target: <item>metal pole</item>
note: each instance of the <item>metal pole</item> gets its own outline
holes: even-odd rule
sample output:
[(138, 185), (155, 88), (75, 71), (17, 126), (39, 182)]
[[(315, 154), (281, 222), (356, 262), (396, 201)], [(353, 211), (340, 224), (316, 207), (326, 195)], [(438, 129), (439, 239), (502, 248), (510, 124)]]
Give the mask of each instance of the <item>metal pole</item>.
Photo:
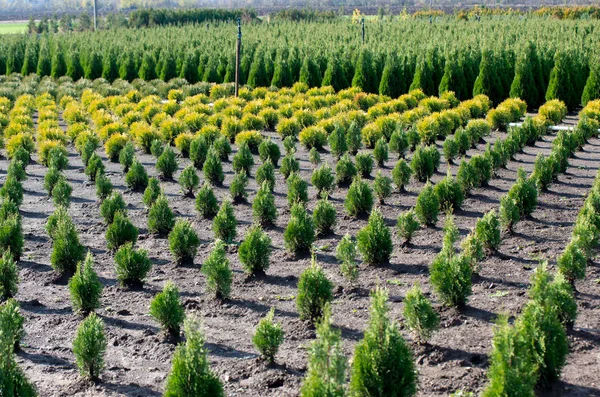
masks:
[(241, 19), (239, 18), (238, 17), (237, 22), (238, 31), (237, 38), (236, 54), (235, 79), (235, 97), (238, 97), (239, 87), (240, 62), (241, 42), (242, 35), (241, 26)]
[(94, 31), (98, 30), (97, 29), (97, 15), (96, 0), (93, 0), (93, 13)]
[(364, 16), (361, 20), (362, 30), (362, 42), (364, 45), (365, 39), (365, 23)]

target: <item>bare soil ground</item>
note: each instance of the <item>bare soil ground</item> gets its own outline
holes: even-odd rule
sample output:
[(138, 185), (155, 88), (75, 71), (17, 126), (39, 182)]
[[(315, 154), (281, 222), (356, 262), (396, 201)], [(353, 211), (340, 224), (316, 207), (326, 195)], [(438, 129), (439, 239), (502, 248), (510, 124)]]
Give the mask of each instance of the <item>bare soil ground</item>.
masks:
[[(284, 249), (283, 232), (289, 218), (284, 179), (279, 173), (275, 192), (280, 215), (276, 225), (267, 231), (273, 242), (272, 265), (263, 278), (247, 279), (238, 260), (236, 244), (228, 249), (234, 276), (231, 299), (221, 304), (207, 294), (200, 266), (210, 251), (213, 238), (210, 220), (199, 219), (194, 210), (194, 200), (183, 196), (176, 181), (162, 182), (174, 211), (192, 222), (202, 241), (194, 266), (175, 267), (168, 249), (168, 242), (147, 233), (147, 214), (140, 193), (127, 192), (121, 167), (103, 158), (113, 185), (123, 193), (133, 223), (140, 228), (139, 246), (148, 250), (154, 264), (143, 290), (127, 290), (116, 285), (113, 255), (106, 250), (105, 233), (94, 186), (87, 181), (80, 158), (71, 147), (70, 168), (65, 173), (74, 188), (70, 212), (79, 229), (82, 243), (93, 252), (104, 289), (99, 315), (105, 321), (109, 345), (101, 384), (91, 384), (79, 378), (70, 346), (81, 317), (72, 312), (66, 282), (57, 282), (49, 263), (51, 244), (43, 226), (55, 208), (42, 187), (46, 168), (34, 161), (28, 168), (22, 216), (27, 247), (20, 265), (21, 284), (17, 297), (26, 320), (26, 336), (17, 360), (43, 396), (161, 396), (175, 345), (167, 341), (148, 312), (150, 300), (170, 278), (179, 287), (186, 309), (202, 315), (212, 369), (222, 378), (228, 396), (297, 396), (306, 367), (308, 346), (314, 337), (314, 329), (298, 317), (294, 299), (299, 275), (310, 262), (309, 256), (294, 256)], [(474, 278), (473, 294), (463, 312), (443, 307), (437, 300), (428, 281), (428, 266), (441, 247), (443, 216), (435, 228), (419, 230), (411, 247), (401, 248), (399, 239), (394, 233), (395, 249), (388, 267), (361, 267), (358, 282), (352, 287), (341, 277), (334, 255), (336, 243), (346, 233), (353, 235), (366, 224), (366, 219), (353, 219), (344, 214), (343, 202), (347, 189), (335, 189), (331, 199), (339, 213), (334, 235), (318, 239), (316, 244), (324, 248), (316, 256), (336, 286), (333, 307), (334, 325), (341, 330), (346, 355), (351, 359), (355, 343), (360, 340), (368, 320), (369, 291), (379, 284), (389, 288), (391, 316), (402, 325), (403, 296), (418, 280), (441, 314), (441, 328), (426, 347), (416, 345), (410, 332), (402, 330), (412, 344), (419, 372), (419, 396), (447, 395), (457, 390), (480, 392), (485, 386), (494, 319), (502, 311), (516, 316), (526, 300), (530, 276), (539, 258), (547, 258), (552, 266), (570, 238), (573, 223), (600, 165), (600, 139), (593, 139), (573, 158), (566, 174), (539, 196), (539, 205), (532, 217), (519, 223), (513, 235), (505, 235), (498, 253), (484, 260), (480, 274)], [(577, 285), (579, 314), (573, 331), (569, 335), (571, 353), (560, 382), (538, 394), (544, 396), (600, 396), (600, 269), (597, 262), (589, 266), (586, 279)], [(499, 206), (499, 198), (514, 184), (518, 167), (531, 171), (537, 153), (550, 153), (551, 133), (533, 147), (527, 147), (485, 187), (474, 190), (455, 217), (462, 236), (467, 234), (482, 214)], [(255, 326), (273, 305), (285, 331), (285, 341), (276, 358), (277, 364), (269, 367), (261, 361), (250, 342)], [(381, 207), (389, 227), (394, 227), (399, 213), (412, 207), (423, 184), (412, 181), (406, 193), (396, 193)], [(258, 188), (251, 178), (248, 203), (235, 206), (239, 242), (252, 222), (251, 202)], [(309, 181), (312, 169), (305, 149), (298, 147), (302, 177)], [(219, 200), (229, 197), (228, 188), (233, 175), (231, 163), (227, 163), (225, 186), (216, 190)], [(150, 175), (156, 175), (154, 157), (137, 153)], [(0, 159), (0, 182), (4, 182), (8, 162), (5, 158)], [(396, 159), (387, 162), (383, 172), (389, 175)], [(433, 180), (440, 180), (447, 172), (444, 164)], [(505, 135), (497, 131), (485, 140), (491, 141)], [(335, 164), (329, 153), (322, 153), (322, 160)], [(190, 161), (180, 158), (180, 171)], [(317, 192), (311, 187), (308, 194), (315, 198)], [(483, 151), (483, 144), (468, 154)], [(314, 209), (316, 198), (308, 204)]]

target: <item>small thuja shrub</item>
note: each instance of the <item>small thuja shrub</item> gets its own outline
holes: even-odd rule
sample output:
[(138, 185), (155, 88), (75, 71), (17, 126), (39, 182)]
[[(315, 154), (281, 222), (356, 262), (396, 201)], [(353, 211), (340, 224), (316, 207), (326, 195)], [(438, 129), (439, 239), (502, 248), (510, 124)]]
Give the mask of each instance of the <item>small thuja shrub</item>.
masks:
[(185, 196), (190, 197), (194, 197), (194, 190), (199, 186), (200, 180), (193, 165), (190, 165), (184, 168), (179, 177), (179, 183)]
[(135, 149), (133, 143), (130, 141), (125, 144), (125, 145), (119, 154), (119, 162), (123, 167), (123, 172), (127, 173), (130, 167), (133, 163), (135, 159)]
[(470, 264), (473, 274), (478, 274), (481, 269), (480, 261), (485, 258), (485, 248), (483, 242), (480, 240), (475, 232), (471, 232), (470, 234), (461, 241), (460, 245), (462, 252), (464, 256), (470, 259)]
[(454, 159), (458, 156), (459, 152), (459, 147), (454, 137), (447, 137), (444, 142), (443, 147), (443, 151), (444, 157), (449, 164), (453, 164)]
[(397, 226), (398, 235), (403, 239), (402, 246), (406, 246), (410, 244), (414, 233), (420, 229), (420, 224), (417, 219), (416, 212), (412, 209), (411, 209), (403, 213), (398, 216)]
[(113, 191), (113, 186), (111, 180), (107, 176), (103, 174), (99, 174), (96, 178), (95, 184), (96, 188), (96, 194), (98, 198), (101, 202), (105, 200)]
[(296, 141), (294, 137), (290, 136), (287, 137), (283, 139), (283, 144), (286, 155), (288, 155), (292, 153), (295, 153), (296, 149)]
[(148, 222), (148, 231), (151, 233), (155, 233), (161, 236), (167, 236), (172, 229), (175, 223), (175, 216), (169, 205), (167, 197), (162, 192), (149, 210), (147, 224)]
[(469, 194), (472, 189), (477, 186), (478, 180), (477, 172), (476, 171), (471, 163), (464, 160), (461, 160), (456, 176), (456, 180), (461, 187), (465, 195)]
[(206, 180), (213, 185), (220, 185), (224, 181), (224, 177), (222, 163), (216, 151), (210, 148), (206, 160), (203, 166), (203, 172)]
[(127, 172), (125, 177), (125, 181), (128, 187), (134, 191), (143, 191), (147, 187), (149, 179), (146, 171), (143, 165), (138, 161), (134, 159)]
[(52, 191), (52, 196), (54, 205), (58, 207), (59, 206), (69, 207), (72, 191), (72, 187), (64, 176), (61, 176)]
[(387, 141), (382, 136), (377, 142), (373, 151), (373, 156), (378, 167), (384, 167), (385, 163), (389, 158), (389, 154), (388, 145)]
[(197, 234), (194, 230), (190, 222), (184, 219), (178, 219), (175, 224), (168, 237), (170, 250), (177, 264), (193, 263), (198, 248), (200, 244), (200, 240)]
[(263, 182), (254, 199), (252, 204), (252, 208), (254, 221), (264, 227), (270, 226), (274, 224), (277, 218), (278, 214), (275, 202), (275, 198), (267, 182)]
[(106, 235), (107, 248), (112, 251), (116, 251), (120, 247), (128, 242), (135, 243), (139, 234), (139, 230), (133, 224), (123, 212), (120, 211), (115, 213), (113, 221), (107, 228)]
[(266, 182), (270, 190), (273, 191), (276, 183), (275, 168), (272, 162), (268, 158), (262, 165), (257, 168), (255, 180), (258, 185), (261, 186)]
[(568, 243), (563, 252), (557, 259), (557, 265), (558, 269), (571, 284), (574, 285), (576, 280), (582, 280), (585, 276), (587, 264), (587, 259), (585, 254), (585, 250), (581, 247), (582, 244), (580, 238), (575, 238)]
[(206, 218), (210, 218), (214, 217), (217, 213), (219, 209), (218, 202), (213, 190), (209, 184), (205, 182), (202, 186), (197, 192), (196, 197), (195, 207), (201, 217)]
[(309, 162), (315, 167), (319, 164), (321, 163), (321, 157), (317, 149), (316, 148), (312, 148), (309, 152)]
[(423, 182), (429, 180), (437, 168), (436, 161), (436, 152), (438, 157), (440, 155), (435, 146), (429, 146), (425, 147), (420, 145), (416, 148), (411, 161), (410, 166), (414, 174), (418, 181)]
[(356, 217), (362, 216), (368, 214), (371, 210), (373, 206), (373, 193), (371, 188), (367, 182), (357, 177), (353, 181), (348, 190), (344, 204), (346, 210), (349, 215)]
[(268, 314), (264, 318), (260, 320), (256, 328), (252, 341), (257, 350), (259, 351), (262, 357), (270, 363), (273, 363), (278, 350), (284, 339), (284, 332), (280, 324), (274, 322), (274, 315), (275, 309), (272, 307)]
[[(17, 181), (22, 182), (27, 179), (27, 175), (22, 160), (17, 160), (13, 158), (10, 163), (7, 170), (7, 177), (14, 177)], [(55, 168), (59, 169), (56, 166)]]
[(151, 144), (150, 148), (150, 152), (154, 157), (158, 158), (163, 152), (165, 147), (162, 142), (158, 139), (154, 139)]
[(341, 339), (341, 334), (339, 330), (335, 330), (332, 326), (331, 313), (330, 305), (326, 305), (323, 315), (316, 328), (316, 333), (317, 337), (310, 347), (308, 362), (308, 369), (300, 391), (300, 396), (307, 397), (320, 395), (329, 396), (345, 396), (346, 370), (347, 360), (343, 353)]
[(287, 154), (287, 155), (283, 157), (282, 162), (280, 169), (281, 174), (287, 179), (291, 174), (300, 170), (300, 166), (298, 161), (295, 156), (295, 152), (292, 152)]
[(520, 212), (518, 207), (514, 199), (508, 195), (503, 195), (500, 200), (499, 216), (499, 220), (501, 225), (507, 232), (512, 233), (514, 225), (519, 222), (520, 218)]
[(483, 392), (482, 397), (496, 397), (501, 395), (510, 396), (535, 396), (536, 373), (538, 364), (531, 353), (523, 334), (513, 326), (509, 325), (507, 316), (501, 315), (496, 322), (492, 344), (492, 351), (490, 357), (490, 367), (487, 374), (490, 383)]
[(5, 251), (9, 251), (13, 258), (18, 261), (23, 253), (24, 239), (22, 228), (21, 218), (19, 213), (12, 213), (7, 215), (4, 219), (0, 218), (0, 250)]
[(347, 152), (348, 148), (345, 131), (341, 125), (337, 124), (332, 131), (328, 137), (328, 142), (331, 154), (336, 158), (339, 159), (343, 154)]
[(250, 175), (252, 168), (254, 165), (254, 159), (250, 150), (247, 144), (243, 142), (240, 146), (237, 152), (233, 158), (233, 168), (235, 172), (244, 172), (249, 175)]
[(100, 299), (103, 287), (99, 280), (98, 276), (94, 269), (94, 263), (92, 254), (88, 252), (84, 261), (77, 264), (77, 270), (69, 281), (68, 286), (71, 300), (74, 311), (86, 314), (100, 307)]
[(235, 174), (231, 183), (230, 188), (230, 194), (233, 201), (237, 203), (244, 202), (248, 195), (246, 190), (248, 182), (248, 178), (246, 173), (244, 171), (240, 171)]
[(294, 204), (291, 209), (291, 216), (284, 233), (284, 241), (287, 249), (292, 252), (308, 251), (311, 247), (315, 239), (315, 234), (314, 225), (312, 219), (308, 214), (305, 208), (302, 204)]
[(127, 243), (119, 248), (115, 255), (115, 264), (117, 279), (121, 285), (132, 286), (137, 286), (142, 285), (148, 272), (151, 270), (151, 263), (146, 250), (140, 249), (135, 250), (132, 243)]
[(422, 293), (419, 283), (417, 283), (408, 291), (404, 300), (404, 308), (403, 315), (409, 329), (416, 334), (419, 343), (426, 343), (439, 326), (440, 318), (433, 308), (429, 300)]
[(67, 155), (68, 155), (65, 149), (61, 146), (58, 146), (50, 149), (48, 156), (48, 167), (54, 167), (61, 171), (67, 169), (69, 162)]
[(527, 178), (526, 171), (520, 167), (517, 173), (517, 179), (515, 183), (508, 192), (508, 197), (512, 198), (519, 209), (520, 217), (525, 217), (530, 215), (534, 211), (537, 206), (537, 197), (538, 193), (535, 181)]
[(318, 197), (324, 194), (328, 194), (332, 190), (334, 183), (334, 176), (331, 168), (328, 163), (326, 163), (317, 168), (313, 172), (311, 178), (311, 183), (317, 190)]
[(411, 175), (412, 175), (412, 171), (410, 167), (404, 159), (400, 159), (396, 164), (392, 170), (391, 175), (392, 173), (392, 180), (397, 190), (401, 192), (405, 190), (405, 186), (409, 183)]
[(143, 203), (147, 208), (151, 208), (158, 198), (161, 193), (160, 183), (158, 179), (154, 177), (148, 179), (147, 186), (144, 191), (143, 198)]
[(250, 228), (239, 247), (238, 254), (241, 263), (242, 263), (244, 270), (247, 274), (263, 274), (268, 268), (270, 264), (271, 246), (271, 238), (263, 231), (259, 225), (255, 225)]
[(297, 172), (293, 172), (287, 179), (287, 184), (288, 190), (287, 195), (288, 203), (290, 207), (297, 203), (304, 203), (308, 202), (308, 184)]
[(453, 211), (461, 208), (464, 200), (464, 193), (462, 188), (452, 175), (449, 169), (446, 177), (440, 181), (434, 186), (434, 190), (438, 198), (439, 202), (440, 208)]
[(194, 167), (200, 170), (202, 169), (208, 153), (209, 147), (204, 137), (198, 136), (190, 142), (189, 157)]
[(97, 380), (104, 366), (104, 359), (107, 343), (105, 334), (103, 321), (92, 312), (79, 326), (73, 343), (73, 352), (76, 358), (76, 363), (82, 376), (88, 377), (93, 380)]
[(16, 295), (18, 288), (19, 279), (18, 276), (18, 269), (16, 263), (9, 249), (5, 250), (0, 258), (0, 301), (9, 299)]
[(69, 221), (64, 220), (58, 223), (53, 234), (53, 240), (52, 251), (50, 259), (51, 265), (54, 270), (61, 274), (72, 273), (76, 270), (77, 263), (83, 260), (85, 255), (85, 248), (80, 244), (78, 232), (69, 217)]
[(103, 201), (100, 207), (100, 212), (106, 224), (111, 224), (113, 221), (116, 212), (126, 212), (126, 205), (120, 192), (114, 192)]
[(100, 156), (95, 153), (89, 158), (87, 165), (85, 169), (85, 173), (91, 181), (95, 181), (95, 179), (99, 173), (104, 174), (105, 167)]
[(179, 291), (173, 282), (168, 280), (163, 288), (162, 292), (158, 293), (153, 299), (150, 304), (150, 315), (156, 319), (160, 324), (162, 329), (175, 336), (179, 336), (181, 324), (183, 323), (185, 315), (183, 306), (180, 300)]
[(428, 227), (433, 226), (437, 222), (440, 206), (439, 199), (432, 184), (428, 183), (423, 188), (417, 198), (415, 208), (415, 212), (421, 224)]
[(274, 142), (270, 139), (264, 139), (259, 145), (258, 149), (259, 155), (260, 160), (265, 164), (268, 160), (276, 167), (281, 156), (281, 152), (279, 146)]
[(363, 339), (356, 345), (352, 367), (349, 390), (357, 395), (369, 396), (374, 394), (384, 396), (412, 396), (416, 394), (417, 388), (417, 373), (411, 351), (402, 336), (396, 323), (389, 319), (388, 294), (386, 290), (377, 287), (371, 296), (371, 304), (369, 325), (365, 331)]
[(356, 167), (358, 174), (364, 178), (370, 177), (372, 171), (374, 162), (371, 154), (367, 153), (357, 153), (355, 157), (356, 163)]
[(470, 161), (471, 168), (475, 174), (475, 187), (483, 186), (487, 185), (492, 176), (492, 165), (490, 159), (480, 154), (476, 154), (471, 157)]
[(496, 210), (491, 210), (476, 222), (475, 233), (478, 240), (482, 242), (488, 251), (496, 251), (499, 246), (501, 241), (500, 228), (500, 223), (495, 211)]
[(54, 240), (59, 224), (63, 223), (67, 223), (73, 225), (72, 219), (70, 217), (68, 213), (68, 209), (65, 207), (57, 207), (53, 213), (49, 216), (45, 227), (48, 234), (51, 239)]
[[(0, 339), (1, 347), (10, 350), (11, 354), (15, 347), (19, 347), (21, 341), (24, 336), (24, 332), (23, 325), (25, 320), (20, 311), (19, 303), (13, 298), (7, 299), (7, 301), (0, 305), (0, 328), (2, 339)], [(0, 383), (1, 386), (4, 383)]]
[(355, 155), (361, 147), (362, 145), (361, 126), (356, 122), (354, 120), (346, 131), (346, 141), (349, 154)]
[(226, 256), (225, 244), (222, 240), (217, 240), (213, 249), (203, 264), (201, 268), (202, 273), (205, 275), (207, 284), (207, 290), (215, 294), (216, 298), (220, 300), (224, 300), (229, 298), (231, 289), (231, 285), (233, 277), (232, 272), (230, 268), (229, 261)]
[(545, 307), (555, 308), (562, 324), (568, 327), (573, 325), (577, 315), (577, 303), (575, 299), (573, 289), (561, 272), (557, 272), (554, 277), (547, 271), (547, 263), (544, 262), (536, 268), (531, 280), (531, 284), (527, 295), (534, 301)]
[(393, 244), (390, 229), (385, 225), (385, 221), (380, 210), (376, 208), (371, 213), (367, 225), (358, 232), (357, 237), (358, 249), (362, 256), (364, 262), (370, 265), (382, 265), (388, 263), (393, 250)]
[[(228, 161), (229, 157), (232, 151), (231, 145), (228, 140), (225, 136), (220, 136), (212, 143), (211, 147), (216, 153), (218, 157), (221, 161)], [(209, 151), (210, 153), (210, 148)]]
[[(56, 169), (57, 168), (49, 168), (44, 177), (44, 187), (47, 192), (49, 197), (52, 197), (52, 193), (56, 185), (61, 178), (64, 177), (61, 172)], [(13, 178), (8, 178), (5, 185), (9, 183), (9, 179)], [(4, 194), (0, 189), (0, 195)]]
[(235, 215), (233, 206), (230, 201), (223, 201), (217, 214), (214, 218), (212, 227), (216, 239), (220, 239), (227, 243), (231, 243), (235, 239), (237, 232), (236, 233), (237, 222)]
[(337, 212), (334, 206), (329, 201), (326, 196), (318, 201), (314, 209), (313, 214), (313, 223), (316, 230), (317, 236), (323, 236), (332, 233), (337, 221)]
[(312, 258), (311, 265), (304, 270), (300, 276), (298, 284), (298, 290), (296, 300), (296, 305), (301, 319), (305, 320), (309, 320), (314, 323), (322, 317), (326, 305), (333, 300), (333, 285), (326, 275), (321, 266), (317, 264), (314, 257)]
[(401, 130), (396, 130), (391, 134), (389, 142), (389, 151), (398, 155), (398, 159), (403, 158), (405, 154), (409, 147), (408, 139), (405, 133)]
[(194, 315), (185, 317), (184, 326), (185, 342), (178, 345), (173, 356), (171, 370), (167, 379), (164, 397), (170, 397), (191, 396), (196, 395), (201, 396), (224, 397), (223, 386), (218, 376), (213, 373), (210, 369), (208, 357), (208, 351), (204, 345), (204, 337), (200, 329), (200, 322)]
[(384, 204), (386, 199), (390, 197), (392, 193), (392, 180), (388, 177), (383, 175), (381, 171), (378, 171), (374, 180), (373, 189), (377, 198), (378, 198), (380, 204)]
[(533, 172), (531, 177), (535, 182), (539, 190), (543, 191), (548, 189), (547, 188), (553, 180), (555, 174), (554, 163), (551, 156), (547, 158), (541, 153), (539, 153), (536, 158)]
[(178, 165), (174, 151), (172, 150), (170, 146), (166, 146), (162, 154), (158, 158), (156, 164), (156, 168), (159, 174), (163, 179), (168, 180), (172, 180), (174, 174), (177, 169)]
[(357, 169), (355, 165), (348, 154), (344, 154), (338, 161), (336, 165), (336, 182), (338, 186), (347, 185), (351, 183), (353, 178), (357, 175)]
[(340, 270), (342, 274), (348, 281), (353, 282), (358, 278), (358, 265), (356, 259), (357, 248), (356, 247), (356, 243), (348, 233), (339, 242), (336, 248), (336, 258), (340, 264)]

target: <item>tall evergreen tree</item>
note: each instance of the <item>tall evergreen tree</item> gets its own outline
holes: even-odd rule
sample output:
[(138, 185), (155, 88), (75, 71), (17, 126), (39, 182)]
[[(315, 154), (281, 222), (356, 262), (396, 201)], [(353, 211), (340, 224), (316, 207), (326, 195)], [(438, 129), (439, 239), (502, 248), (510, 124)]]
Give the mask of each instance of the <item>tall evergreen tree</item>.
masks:
[(76, 49), (72, 48), (68, 53), (68, 57), (66, 61), (66, 75), (70, 77), (76, 82), (84, 76), (84, 71), (80, 61), (79, 53)]
[(253, 62), (249, 72), (247, 84), (253, 87), (268, 87), (270, 83), (265, 66), (264, 57), (263, 51), (257, 50), (255, 53)]
[(341, 66), (339, 62), (337, 54), (334, 54), (329, 57), (328, 65), (323, 78), (321, 86), (332, 86), (336, 92), (337, 91), (347, 88), (349, 85), (348, 81), (345, 76), (344, 71)]
[(292, 85), (292, 80), (290, 66), (287, 61), (288, 57), (287, 52), (283, 50), (279, 50), (275, 63), (275, 67), (273, 77), (271, 81), (271, 85), (279, 88), (284, 87), (288, 87)]
[(64, 51), (59, 44), (53, 53), (51, 64), (51, 76), (54, 78), (58, 78), (64, 76), (66, 73), (66, 64), (64, 56)]
[(140, 78), (146, 81), (149, 81), (157, 78), (156, 68), (156, 64), (153, 57), (151, 53), (145, 51), (143, 58), (138, 74)]
[(592, 61), (590, 73), (585, 85), (581, 100), (582, 105), (585, 106), (590, 101), (595, 100), (600, 98), (600, 62), (597, 60)]
[(51, 72), (51, 56), (47, 41), (43, 41), (40, 46), (39, 55), (38, 53), (37, 74), (41, 77), (50, 76)]
[(84, 69), (84, 77), (91, 80), (96, 79), (102, 76), (103, 67), (102, 64), (102, 58), (98, 53), (94, 51), (88, 57), (88, 59)]
[(198, 80), (198, 70), (197, 59), (193, 51), (188, 51), (185, 55), (183, 61), (180, 72), (179, 77), (186, 79), (190, 84), (195, 84)]
[(169, 81), (177, 76), (177, 67), (176, 62), (172, 54), (168, 51), (166, 51), (166, 54), (162, 54), (162, 59), (159, 63), (160, 67), (160, 71), (159, 78), (164, 81)]
[(119, 69), (119, 77), (122, 79), (130, 82), (137, 78), (137, 72), (134, 61), (132, 57), (131, 53), (126, 53), (121, 59), (121, 63)]
[(537, 108), (540, 105), (539, 100), (540, 97), (537, 88), (533, 72), (533, 66), (531, 54), (525, 49), (517, 59), (517, 63), (515, 69), (515, 75), (511, 86), (510, 93), (510, 98), (520, 98), (526, 102), (530, 110)]
[[(37, 72), (38, 54), (39, 49), (36, 40), (31, 39), (27, 43), (25, 48), (24, 59), (23, 64), (21, 70), (21, 74), (24, 76)], [(8, 72), (7, 70), (7, 74), (9, 74), (13, 71)]]
[(555, 56), (555, 63), (550, 75), (550, 79), (546, 95), (546, 100), (559, 99), (565, 102), (569, 110), (573, 110), (580, 102), (581, 96), (576, 94), (575, 82), (572, 79), (572, 72), (575, 65), (573, 65), (572, 60), (568, 53), (564, 51), (558, 51)]
[(116, 58), (116, 54), (110, 49), (104, 52), (102, 59), (102, 77), (110, 82), (113, 81), (119, 77), (119, 72)]
[(361, 88), (364, 91), (370, 93), (377, 93), (378, 87), (377, 75), (373, 63), (373, 58), (371, 52), (367, 49), (363, 49), (360, 54), (357, 60), (353, 79), (352, 80), (352, 86)]
[(497, 104), (503, 100), (500, 95), (502, 84), (498, 74), (498, 70), (496, 70), (494, 56), (491, 50), (484, 50), (479, 70), (479, 74), (475, 82), (473, 89), (473, 96), (481, 94), (487, 95), (491, 99), (493, 103)]
[(446, 57), (446, 61), (444, 69), (444, 73), (439, 86), (439, 95), (440, 95), (447, 91), (453, 91), (458, 99), (463, 100), (468, 99), (469, 93), (467, 89), (466, 81), (463, 69), (460, 64), (460, 59), (457, 52), (453, 52)]
[(303, 62), (300, 70), (299, 81), (306, 84), (310, 87), (316, 87), (320, 86), (322, 78), (320, 73), (319, 66), (313, 59), (312, 55), (306, 55)]
[(401, 70), (397, 56), (393, 53), (388, 53), (385, 65), (382, 73), (382, 77), (379, 86), (379, 95), (386, 95), (395, 98), (399, 97), (402, 93), (401, 79), (403, 78), (403, 71)]

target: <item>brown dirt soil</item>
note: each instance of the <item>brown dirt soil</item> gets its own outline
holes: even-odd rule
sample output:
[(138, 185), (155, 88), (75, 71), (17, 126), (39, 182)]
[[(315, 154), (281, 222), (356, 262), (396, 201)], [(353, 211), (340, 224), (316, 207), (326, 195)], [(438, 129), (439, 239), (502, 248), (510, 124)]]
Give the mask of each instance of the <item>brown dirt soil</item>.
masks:
[[(275, 191), (280, 216), (275, 227), (267, 230), (273, 242), (272, 264), (265, 277), (248, 280), (241, 269), (235, 244), (228, 249), (234, 276), (231, 299), (221, 304), (207, 294), (200, 265), (209, 253), (213, 239), (210, 220), (199, 219), (194, 209), (194, 200), (183, 196), (176, 181), (162, 182), (174, 212), (192, 222), (202, 241), (194, 266), (175, 267), (165, 240), (147, 233), (147, 215), (140, 193), (127, 192), (120, 166), (103, 159), (115, 188), (123, 192), (132, 221), (140, 230), (139, 246), (148, 250), (154, 264), (143, 290), (125, 290), (116, 284), (113, 257), (106, 249), (104, 231), (94, 186), (87, 181), (80, 158), (71, 147), (70, 166), (65, 174), (74, 188), (70, 212), (79, 229), (82, 243), (94, 253), (97, 271), (104, 286), (100, 316), (106, 324), (108, 344), (105, 369), (98, 384), (91, 384), (79, 378), (70, 346), (81, 317), (72, 312), (67, 285), (57, 281), (49, 264), (51, 244), (43, 226), (54, 209), (43, 188), (44, 166), (34, 162), (28, 167), (22, 210), (26, 247), (20, 266), (21, 285), (17, 297), (26, 320), (26, 335), (17, 359), (42, 396), (159, 396), (163, 390), (175, 344), (167, 342), (148, 312), (150, 300), (170, 278), (179, 287), (186, 309), (202, 315), (212, 369), (222, 378), (228, 396), (297, 396), (306, 367), (308, 346), (314, 337), (314, 329), (298, 317), (294, 299), (299, 275), (311, 260), (308, 256), (295, 257), (284, 249), (283, 232), (289, 218), (285, 184), (280, 174)], [(342, 331), (344, 353), (351, 358), (355, 343), (360, 340), (368, 319), (369, 291), (379, 284), (389, 288), (391, 317), (399, 322), (414, 349), (419, 372), (419, 396), (446, 395), (457, 390), (480, 392), (485, 386), (494, 319), (502, 311), (516, 316), (525, 302), (530, 277), (539, 257), (549, 259), (552, 268), (570, 237), (573, 223), (600, 164), (600, 139), (594, 139), (572, 158), (568, 171), (539, 196), (539, 204), (532, 217), (518, 224), (513, 235), (504, 236), (499, 252), (483, 261), (480, 275), (474, 277), (473, 294), (463, 312), (442, 307), (428, 282), (428, 266), (441, 247), (443, 217), (434, 228), (419, 230), (411, 247), (403, 248), (394, 232), (395, 247), (390, 264), (384, 267), (361, 267), (358, 281), (353, 288), (341, 277), (334, 255), (336, 243), (346, 232), (355, 235), (367, 220), (347, 217), (342, 203), (348, 189), (335, 189), (331, 199), (339, 213), (334, 235), (318, 239), (317, 244), (323, 248), (316, 257), (336, 286), (333, 307), (334, 325)], [(560, 382), (538, 394), (545, 396), (600, 396), (600, 269), (596, 261), (589, 267), (586, 279), (578, 284), (579, 317), (569, 337), (571, 353)], [(518, 167), (531, 171), (537, 153), (549, 153), (553, 135), (547, 135), (533, 147), (527, 147), (485, 187), (474, 190), (455, 217), (462, 236), (467, 234), (482, 214), (499, 206), (499, 198), (514, 184)], [(403, 298), (407, 290), (418, 280), (441, 314), (441, 328), (426, 347), (416, 346), (410, 333), (402, 327)], [(285, 331), (285, 341), (276, 358), (277, 364), (269, 367), (260, 360), (251, 342), (254, 327), (273, 305)], [(381, 207), (389, 227), (394, 227), (399, 213), (413, 206), (423, 184), (412, 181), (406, 193), (396, 193)], [(248, 203), (235, 205), (239, 242), (251, 224), (251, 202), (258, 186), (251, 178)], [(310, 180), (311, 166), (305, 149), (298, 147), (302, 178)], [(228, 161), (224, 186), (215, 190), (220, 200), (229, 196), (228, 189), (233, 173)], [(153, 156), (137, 153), (150, 175), (156, 175)], [(8, 160), (0, 159), (0, 182), (5, 180)], [(387, 162), (383, 172), (389, 175), (396, 159)], [(433, 180), (440, 180), (447, 172), (444, 164)], [(329, 153), (322, 153), (322, 160), (334, 163)], [(505, 134), (496, 132), (485, 140), (491, 141)], [(484, 151), (483, 143), (468, 154)], [(180, 159), (180, 170), (190, 161)], [(311, 186), (309, 195), (316, 198), (316, 192)], [(308, 208), (314, 208), (314, 198)]]

